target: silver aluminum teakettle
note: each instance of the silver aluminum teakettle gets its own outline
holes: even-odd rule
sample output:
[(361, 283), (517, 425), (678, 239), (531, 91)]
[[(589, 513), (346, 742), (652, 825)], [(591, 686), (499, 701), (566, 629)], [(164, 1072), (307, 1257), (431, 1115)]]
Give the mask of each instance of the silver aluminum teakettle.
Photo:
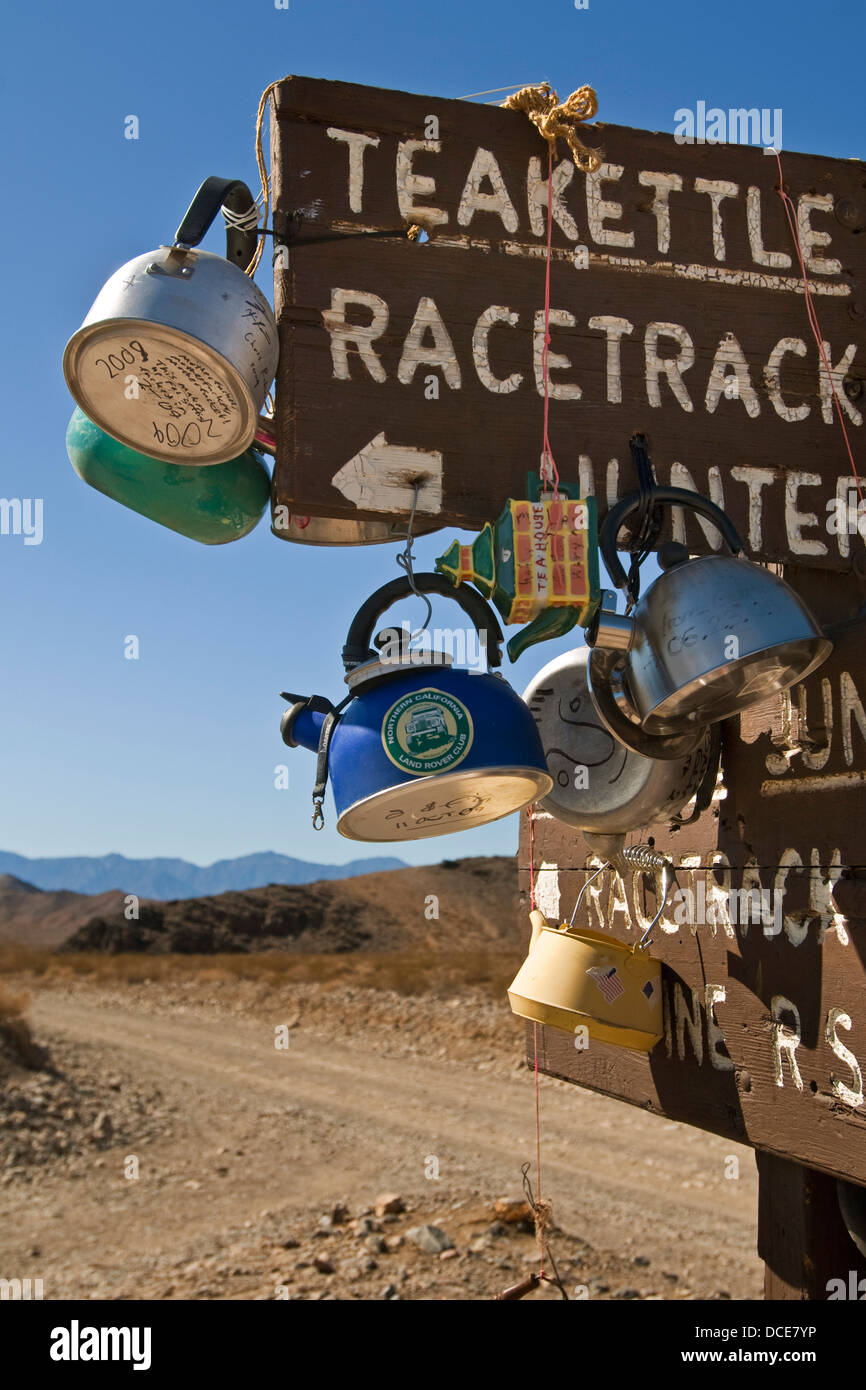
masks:
[(582, 646), (555, 658), (536, 674), (523, 694), (539, 730), (549, 772), (555, 785), (538, 805), (564, 823), (581, 830), (591, 845), (609, 851), (627, 834), (646, 826), (673, 819), (704, 783), (714, 788), (718, 766), (719, 740), (717, 731), (704, 726), (697, 746), (677, 760), (652, 758), (628, 749), (611, 734), (598, 715), (589, 692), (586, 671), (590, 649)]
[[(242, 181), (208, 178), (199, 188), (171, 245), (161, 247), (124, 264), (105, 284), (80, 328), (66, 345), (62, 367), (70, 392), (87, 417), (116, 440), (145, 456), (171, 463), (197, 466), (221, 463), (239, 457), (253, 442), (259, 414), (276, 371), (278, 355), (277, 327), (271, 306), (245, 270), (257, 245), (255, 202)], [(223, 205), (234, 219), (227, 231), (227, 258), (194, 249)]]
[[(651, 503), (689, 507), (716, 524), (730, 552), (691, 558), (686, 547), (671, 541), (660, 547), (658, 559), (663, 571), (627, 616), (616, 614), (614, 593), (605, 593), (589, 665), (589, 680), (594, 703), (605, 726), (628, 746), (663, 758), (680, 756), (684, 748), (670, 749), (681, 737), (698, 734), (702, 725), (734, 716), (806, 677), (826, 659), (833, 647), (800, 597), (780, 577), (740, 556), (741, 541), (728, 516), (707, 499), (683, 489), (662, 486), (653, 490)], [(608, 514), (600, 535), (601, 553), (613, 583), (631, 600), (627, 578), (616, 551), (617, 534), (626, 517), (642, 502), (638, 491), (621, 500)]]

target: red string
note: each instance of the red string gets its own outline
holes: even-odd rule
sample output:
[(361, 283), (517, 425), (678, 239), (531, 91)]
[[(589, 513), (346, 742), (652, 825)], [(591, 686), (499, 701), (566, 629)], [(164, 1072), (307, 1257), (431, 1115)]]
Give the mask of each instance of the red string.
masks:
[(536, 907), (535, 890), (534, 859), (534, 824), (533, 807), (530, 805), (528, 809), (529, 841), (529, 863), (530, 885), (530, 907), (533, 911)]
[(548, 433), (549, 413), (549, 348), (551, 340), (549, 327), (550, 311), (550, 287), (552, 248), (553, 151), (550, 147), (549, 154), (547, 215), (547, 236), (545, 282), (544, 327), (544, 337), (542, 353), (542, 370), (544, 393), (542, 459), (549, 463), (552, 470), (554, 482), (554, 499), (559, 501), (559, 472), (553, 456)]
[[(537, 1022), (533, 1021), (534, 1074), (536, 1135), (537, 1198), (541, 1198), (541, 1139), (540, 1092), (538, 1058), (538, 1033)], [(534, 809), (531, 804), (527, 809), (529, 834), (530, 907), (532, 911), (536, 908), (534, 857)], [(544, 1247), (543, 1236), (539, 1236), (540, 1277), (544, 1277)]]
[(828, 379), (839, 422), (841, 426), (851, 467), (861, 502), (864, 500), (863, 486), (857, 470), (840, 402), (838, 398), (830, 365), (825, 352), (823, 336), (820, 327), (810, 287), (798, 231), (793, 201), (785, 190), (780, 153), (774, 150), (777, 161), (779, 176), (779, 185), (777, 192), (782, 200), (803, 278), (804, 296), (809, 321)]
[[(541, 1138), (540, 1093), (538, 1059), (538, 1023), (533, 1020), (534, 1068), (535, 1103), (536, 1131), (536, 1152), (537, 1176), (536, 1199), (540, 1199), (542, 1194)], [(545, 1252), (543, 1232), (539, 1230), (539, 1245), (540, 1277), (544, 1279), (545, 1269), (544, 1264)]]

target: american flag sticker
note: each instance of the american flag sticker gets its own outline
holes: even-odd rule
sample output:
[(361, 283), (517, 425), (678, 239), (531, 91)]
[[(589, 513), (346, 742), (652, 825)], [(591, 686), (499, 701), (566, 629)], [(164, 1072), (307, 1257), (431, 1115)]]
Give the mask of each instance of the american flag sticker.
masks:
[(594, 967), (589, 969), (586, 973), (593, 978), (594, 982), (608, 1003), (612, 1003), (626, 991), (615, 966), (610, 968)]

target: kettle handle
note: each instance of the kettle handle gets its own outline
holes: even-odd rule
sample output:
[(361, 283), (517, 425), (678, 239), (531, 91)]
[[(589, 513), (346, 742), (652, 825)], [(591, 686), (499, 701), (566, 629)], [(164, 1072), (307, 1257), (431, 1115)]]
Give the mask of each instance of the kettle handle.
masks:
[(258, 216), (255, 199), (244, 181), (211, 176), (201, 184), (187, 210), (175, 235), (175, 244), (193, 248), (200, 243), (222, 207), (237, 215), (250, 214), (247, 227), (226, 225), (226, 258), (244, 270), (255, 254), (258, 241)]
[[(422, 594), (434, 593), (456, 601), (463, 609), (478, 632), (486, 633), (486, 651), (488, 667), (501, 665), (501, 646), (503, 635), (497, 619), (488, 604), (476, 590), (464, 582), (457, 589), (445, 575), (433, 571), (414, 574), (415, 589)], [(342, 654), (342, 659), (347, 670), (372, 658), (371, 646), (375, 625), (379, 617), (397, 600), (413, 595), (413, 588), (408, 577), (401, 576), (380, 587), (365, 601), (352, 620)]]
[(586, 670), (589, 693), (598, 718), (611, 736), (632, 753), (662, 761), (672, 761), (689, 756), (695, 750), (706, 734), (706, 726), (695, 724), (683, 732), (664, 734), (648, 734), (639, 724), (634, 724), (619, 707), (611, 687), (611, 679), (622, 652), (595, 647), (591, 652)]
[[(743, 548), (741, 539), (729, 517), (709, 499), (686, 489), (670, 486), (657, 486), (652, 489), (650, 500), (652, 505), (660, 504), (684, 506), (707, 518), (716, 526), (733, 555), (737, 555)], [(617, 554), (616, 539), (622, 523), (641, 503), (642, 495), (639, 490), (627, 495), (608, 511), (601, 528), (599, 540), (601, 554), (611, 580), (620, 591), (627, 591), (628, 582), (625, 570)]]

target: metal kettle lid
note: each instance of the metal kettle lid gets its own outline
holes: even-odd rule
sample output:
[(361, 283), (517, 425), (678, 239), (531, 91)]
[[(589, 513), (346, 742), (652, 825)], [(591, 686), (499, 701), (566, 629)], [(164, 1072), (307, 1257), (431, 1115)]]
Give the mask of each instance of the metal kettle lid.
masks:
[(363, 688), (387, 679), (426, 669), (448, 667), (453, 664), (453, 658), (450, 654), (436, 650), (425, 652), (417, 651), (398, 661), (378, 658), (361, 663), (345, 673), (344, 680), (351, 691), (356, 694)]

